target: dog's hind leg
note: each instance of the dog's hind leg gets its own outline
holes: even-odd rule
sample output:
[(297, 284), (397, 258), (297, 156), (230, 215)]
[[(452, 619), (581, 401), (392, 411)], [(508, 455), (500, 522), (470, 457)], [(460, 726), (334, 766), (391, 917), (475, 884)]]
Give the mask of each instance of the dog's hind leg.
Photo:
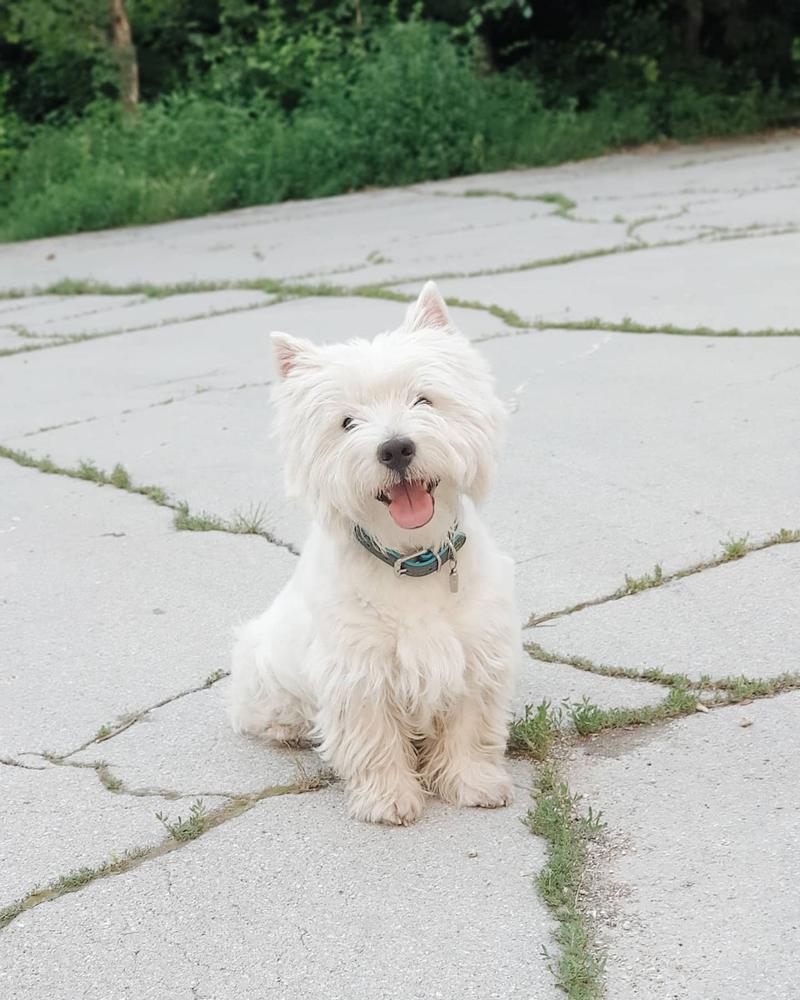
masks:
[(230, 687), (227, 699), (228, 715), (235, 732), (257, 735), (276, 742), (303, 745), (311, 742), (312, 730), (309, 714), (299, 696), (281, 684), (271, 656), (270, 643), (266, 642), (263, 621), (257, 618), (242, 630), (233, 652)]

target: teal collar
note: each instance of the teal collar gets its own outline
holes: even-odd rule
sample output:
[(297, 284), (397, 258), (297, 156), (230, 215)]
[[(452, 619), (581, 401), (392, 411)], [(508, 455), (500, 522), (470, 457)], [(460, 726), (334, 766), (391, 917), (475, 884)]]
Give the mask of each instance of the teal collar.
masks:
[(424, 577), (437, 571), (450, 561), (450, 585), (453, 592), (458, 590), (457, 564), (456, 553), (466, 542), (466, 535), (455, 525), (451, 528), (442, 546), (437, 550), (423, 549), (406, 556), (392, 549), (383, 548), (367, 533), (358, 524), (354, 528), (354, 537), (367, 551), (386, 564), (392, 566), (398, 576)]

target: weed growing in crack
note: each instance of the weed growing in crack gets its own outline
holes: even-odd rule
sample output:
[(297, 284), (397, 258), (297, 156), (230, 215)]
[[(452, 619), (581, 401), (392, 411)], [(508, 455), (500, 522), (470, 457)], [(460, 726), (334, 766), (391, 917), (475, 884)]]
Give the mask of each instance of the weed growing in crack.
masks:
[(102, 761), (97, 761), (94, 765), (98, 778), (105, 789), (112, 793), (116, 793), (122, 790), (123, 786), (122, 780), (112, 774), (107, 764)]
[(610, 594), (580, 602), (566, 608), (540, 615), (531, 614), (524, 628), (532, 628), (545, 622), (629, 596), (643, 589), (655, 587), (691, 576), (731, 561), (776, 545), (796, 543), (800, 542), (800, 529), (783, 529), (758, 541), (749, 542), (749, 534), (720, 543), (724, 548), (722, 554), (714, 558), (696, 563), (670, 573), (663, 573), (661, 566), (657, 564), (653, 574), (646, 574), (640, 578), (625, 577), (627, 583)]
[(558, 921), (556, 941), (560, 948), (559, 956), (545, 954), (559, 986), (571, 1000), (599, 1000), (602, 996), (602, 978), (605, 961), (596, 949), (588, 923), (579, 906), (586, 862), (586, 844), (603, 830), (601, 813), (580, 810), (580, 797), (572, 794), (552, 764), (541, 768), (534, 793), (535, 805), (527, 814), (525, 823), (533, 833), (545, 839), (548, 853), (547, 863), (536, 880), (539, 893)]
[(264, 531), (265, 508), (262, 504), (258, 504), (243, 512), (234, 512), (231, 521), (230, 528), (234, 533), (253, 534), (262, 534)]
[(133, 486), (130, 475), (124, 467), (118, 462), (113, 468), (109, 478), (110, 484), (119, 489), (130, 491)]
[(107, 738), (111, 735), (113, 731), (111, 727), (106, 724), (102, 724), (98, 729), (94, 737), (95, 740), (101, 740)]
[(698, 699), (697, 693), (689, 690), (685, 687), (677, 686), (670, 688), (664, 700), (655, 705), (636, 708), (622, 708), (602, 709), (587, 698), (569, 707), (569, 718), (579, 735), (584, 736), (611, 729), (626, 728), (646, 725), (694, 713), (697, 709)]
[(632, 594), (648, 589), (659, 586), (665, 581), (661, 564), (656, 564), (652, 573), (643, 575), (640, 577), (632, 577), (627, 574), (625, 576), (625, 584), (620, 590), (620, 596)]
[(800, 529), (793, 530), (782, 528), (772, 537), (774, 544), (780, 544), (800, 542)]
[(177, 506), (174, 517), (174, 526), (177, 531), (226, 531), (226, 525), (217, 515), (202, 514), (192, 514), (186, 502), (180, 501)]
[(99, 484), (103, 484), (109, 481), (105, 474), (91, 461), (86, 460), (81, 460), (78, 465), (77, 470), (75, 470), (75, 477), (80, 479), (94, 482)]
[(184, 821), (179, 815), (176, 821), (170, 822), (167, 816), (161, 813), (155, 813), (156, 817), (176, 842), (184, 842), (195, 839), (201, 835), (206, 829), (209, 817), (205, 805), (200, 798), (191, 804), (189, 815)]
[(508, 747), (511, 751), (527, 755), (540, 762), (546, 759), (560, 730), (562, 718), (562, 708), (552, 708), (551, 703), (545, 699), (537, 706), (525, 705), (523, 718), (512, 722), (509, 729)]
[(0, 929), (4, 928), (22, 913), (41, 903), (78, 890), (96, 879), (126, 871), (151, 853), (150, 849), (142, 848), (135, 848), (127, 851), (121, 856), (115, 857), (93, 868), (85, 866), (71, 871), (50, 882), (46, 887), (34, 889), (23, 898), (0, 910)]
[(155, 486), (139, 487), (136, 491), (150, 500), (160, 506), (170, 506), (170, 502), (168, 494), (162, 488)]
[(737, 538), (729, 537), (728, 540), (720, 543), (723, 547), (722, 561), (729, 561), (738, 559), (745, 555), (748, 551), (748, 543), (749, 535), (746, 534)]
[(218, 669), (207, 676), (204, 682), (204, 687), (208, 688), (229, 675), (229, 671), (224, 669)]
[(519, 194), (514, 192), (489, 189), (467, 189), (461, 195), (465, 197), (497, 197), (515, 201), (533, 201), (554, 205), (555, 209), (552, 215), (568, 218), (570, 214), (577, 206), (576, 202), (560, 192), (548, 192), (541, 194)]

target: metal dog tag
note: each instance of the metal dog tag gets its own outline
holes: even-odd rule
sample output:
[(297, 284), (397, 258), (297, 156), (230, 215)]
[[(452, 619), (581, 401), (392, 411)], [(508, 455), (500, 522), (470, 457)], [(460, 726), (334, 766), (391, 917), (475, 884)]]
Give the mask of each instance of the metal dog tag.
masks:
[(450, 571), (449, 580), (450, 592), (454, 594), (458, 592), (459, 588), (459, 582), (457, 570), (456, 571), (455, 567)]

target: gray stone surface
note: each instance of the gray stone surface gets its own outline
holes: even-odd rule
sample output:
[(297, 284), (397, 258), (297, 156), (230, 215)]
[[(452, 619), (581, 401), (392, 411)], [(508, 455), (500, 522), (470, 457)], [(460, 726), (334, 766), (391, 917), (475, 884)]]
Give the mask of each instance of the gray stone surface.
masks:
[[(199, 390), (234, 388), (243, 384), (265, 384), (273, 376), (270, 331), (283, 330), (321, 342), (368, 336), (400, 324), (406, 304), (382, 299), (345, 299), (325, 297), (294, 300), (263, 308), (254, 308), (77, 343), (62, 347), (17, 355), (3, 359), (3, 395), (0, 404), (0, 438), (4, 443), (18, 436), (70, 422), (90, 420), (185, 397)], [(508, 332), (506, 324), (482, 310), (457, 309), (455, 315), (463, 330), (475, 338)], [(170, 299), (159, 300), (167, 318), (175, 315), (175, 303)], [(236, 308), (231, 292), (225, 292), (217, 308)], [(122, 321), (119, 313), (112, 312), (114, 330)], [(251, 293), (238, 304), (253, 305)]]
[[(658, 561), (669, 571), (717, 554), (729, 534), (761, 538), (797, 521), (800, 465), (786, 462), (799, 434), (800, 338), (743, 340), (545, 331), (490, 340), (480, 344), (495, 370), (503, 397), (516, 399), (498, 482), (486, 514), (499, 541), (518, 561), (519, 600), (524, 618), (613, 592), (630, 576), (648, 573)], [(225, 516), (263, 506), (265, 524), (281, 538), (301, 545), (308, 522), (303, 508), (285, 499), (276, 442), (270, 436), (268, 388), (260, 383), (271, 376), (271, 360), (263, 355), (264, 332), (252, 329), (254, 315), (276, 317), (304, 333), (332, 300), (320, 300), (301, 311), (300, 302), (232, 317), (227, 342), (195, 323), (173, 328), (176, 341), (170, 352), (138, 359), (139, 379), (147, 365), (149, 385), (114, 390), (113, 372), (130, 387), (134, 376), (126, 367), (132, 337), (165, 335), (166, 329), (62, 349), (94, 353), (111, 375), (100, 399), (72, 398), (68, 385), (61, 388), (71, 411), (106, 408), (101, 419), (37, 435), (9, 437), (7, 443), (70, 466), (87, 457), (106, 469), (121, 461), (137, 482), (155, 482), (195, 508)], [(54, 352), (39, 352), (48, 377), (40, 381), (36, 367), (27, 369), (28, 392), (20, 405), (40, 411), (47, 401), (47, 380), (55, 376)], [(32, 414), (16, 419), (28, 429), (37, 421)], [(195, 354), (186, 355), (185, 344), (196, 335)], [(198, 376), (180, 378), (192, 363)], [(150, 408), (175, 394), (174, 403)], [(397, 317), (397, 303), (382, 303)], [(720, 489), (720, 468), (725, 470), (726, 487)], [(225, 386), (256, 382), (236, 391)], [(158, 370), (172, 378), (163, 385)]]
[[(607, 595), (660, 563), (666, 573), (718, 554), (729, 536), (767, 537), (782, 527), (799, 528), (800, 339), (651, 336), (591, 330), (519, 330), (489, 310), (491, 303), (549, 323), (588, 318), (690, 327), (796, 327), (800, 136), (786, 133), (769, 139), (627, 153), (543, 170), (511, 171), (310, 202), (261, 207), (214, 217), (0, 247), (0, 288), (21, 290), (0, 302), (0, 355), (32, 344), (42, 349), (0, 358), (0, 443), (72, 467), (85, 458), (109, 470), (121, 461), (138, 484), (153, 483), (212, 515), (262, 510), (264, 526), (297, 546), (306, 532), (303, 512), (285, 500), (268, 407), (273, 328), (326, 342), (397, 326), (405, 305), (363, 293), (367, 282), (416, 294), (424, 277), (479, 308), (454, 308), (455, 319), (489, 359), (512, 410), (508, 444), (486, 517), (499, 543), (515, 557), (522, 618)], [(4, 1000), (96, 999), (331, 1000), (344, 997), (543, 1000), (560, 996), (541, 949), (554, 953), (553, 924), (534, 890), (546, 847), (519, 822), (529, 805), (530, 766), (515, 760), (516, 805), (497, 812), (454, 810), (432, 801), (418, 827), (401, 830), (368, 828), (345, 817), (341, 787), (268, 799), (172, 852), (24, 913), (1, 932)], [(254, 793), (316, 771), (319, 759), (236, 737), (223, 716), (226, 681), (202, 685), (228, 663), (232, 626), (263, 609), (294, 568), (294, 556), (260, 537), (175, 532), (170, 511), (118, 490), (23, 469), (4, 458), (0, 465), (0, 757), (39, 766), (41, 751), (74, 752), (73, 764), (105, 759), (133, 794), (111, 794), (86, 767), (0, 768), (0, 906), (41, 882), (161, 838), (155, 812), (184, 813), (197, 793)], [(608, 1000), (790, 1000), (800, 973), (790, 942), (796, 938), (798, 694), (578, 743), (567, 776), (609, 823), (578, 894), (608, 947)], [(798, 669), (798, 546), (782, 546), (661, 588), (548, 622), (526, 633), (547, 649), (625, 666), (760, 676)], [(589, 700), (605, 708), (655, 705), (666, 689), (524, 659), (513, 707)], [(171, 295), (27, 295), (64, 277), (115, 284), (283, 278), (334, 293), (280, 302), (248, 289)], [(97, 728), (150, 708), (138, 722), (97, 744)], [(540, 196), (557, 192), (575, 204), (566, 212)], [(78, 334), (100, 338), (60, 347), (51, 342)]]
[[(94, 868), (132, 849), (153, 846), (164, 840), (168, 834), (155, 814), (159, 811), (172, 820), (187, 815), (190, 803), (185, 800), (170, 801), (159, 797), (139, 797), (110, 793), (103, 788), (93, 770), (49, 765), (39, 758), (25, 757), (26, 768), (0, 764), (0, 790), (3, 806), (0, 816), (0, 909), (23, 897), (35, 887), (42, 887), (80, 867)], [(205, 797), (204, 804), (209, 810), (225, 800)]]
[[(497, 304), (516, 311), (527, 321), (583, 321), (597, 319), (619, 325), (627, 318), (646, 325), (757, 331), (771, 328), (797, 330), (797, 301), (794, 292), (795, 262), (800, 255), (800, 232), (780, 235), (743, 236), (738, 240), (708, 240), (684, 246), (660, 247), (575, 261), (557, 266), (481, 277), (446, 279), (440, 282), (443, 295)], [(411, 291), (407, 284), (398, 284), (399, 291)]]
[(728, 676), (769, 677), (800, 670), (800, 641), (798, 583), (800, 576), (800, 544), (779, 545), (666, 585), (548, 622), (546, 628), (533, 628), (528, 634), (546, 648), (564, 655), (588, 657), (599, 663), (638, 669), (658, 667), (697, 678), (705, 674), (718, 678)]
[[(114, 296), (102, 296), (102, 306), (89, 307), (73, 316), (60, 314), (58, 304), (53, 305), (44, 316), (35, 308), (20, 309), (13, 314), (13, 321), (23, 326), (34, 336), (60, 336), (93, 335), (110, 332), (130, 331), (198, 317), (203, 317), (268, 305), (274, 297), (257, 290), (231, 289), (227, 290), (182, 294), (161, 298)], [(89, 302), (96, 303), (98, 296), (85, 296)]]
[(667, 692), (663, 686), (651, 683), (606, 677), (579, 670), (562, 663), (551, 663), (535, 660), (523, 655), (513, 703), (514, 717), (523, 718), (526, 706), (536, 707), (546, 700), (555, 708), (563, 707), (567, 713), (569, 707), (587, 700), (603, 709), (620, 708), (638, 708), (656, 704), (664, 699)]
[(232, 626), (261, 611), (291, 573), (295, 557), (257, 537), (174, 531), (170, 511), (112, 488), (47, 475), (0, 462), (0, 609), (2, 725), (0, 729), (0, 752), (14, 756), (23, 751), (67, 752), (94, 736), (100, 726), (202, 683), (211, 673), (228, 666)]
[(99, 753), (129, 789), (165, 789), (186, 795), (215, 793), (229, 795), (259, 792), (268, 787), (297, 783), (318, 773), (323, 766), (315, 752), (277, 747), (255, 738), (235, 735), (226, 721), (225, 697), (229, 682), (223, 679), (208, 689), (190, 694), (153, 711), (135, 725), (100, 745), (93, 745), (70, 759), (77, 761), (94, 761)]
[(18, 918), (4, 935), (4, 992), (8, 1000), (43, 1000), (56, 994), (75, 998), (101, 995), (108, 1000), (237, 996), (241, 1000), (325, 1000), (454, 997), (481, 1000), (554, 1000), (559, 994), (540, 954), (551, 938), (552, 922), (537, 897), (531, 876), (543, 862), (542, 845), (518, 820), (527, 808), (526, 796), (507, 811), (452, 810), (433, 803), (414, 829), (375, 828), (346, 819), (340, 788), (272, 799), (178, 851), (148, 863), (136, 871), (92, 885), (76, 896), (42, 906)]
[(797, 995), (798, 961), (793, 943), (800, 927), (800, 793), (796, 775), (800, 741), (800, 693), (789, 693), (772, 700), (727, 708), (681, 720), (644, 739), (609, 736), (576, 754), (569, 771), (572, 784), (604, 816), (609, 833), (594, 851), (598, 895), (589, 902), (598, 912), (599, 935), (608, 949), (607, 995), (615, 1000), (725, 1000), (745, 996), (754, 1000), (787, 1000)]

